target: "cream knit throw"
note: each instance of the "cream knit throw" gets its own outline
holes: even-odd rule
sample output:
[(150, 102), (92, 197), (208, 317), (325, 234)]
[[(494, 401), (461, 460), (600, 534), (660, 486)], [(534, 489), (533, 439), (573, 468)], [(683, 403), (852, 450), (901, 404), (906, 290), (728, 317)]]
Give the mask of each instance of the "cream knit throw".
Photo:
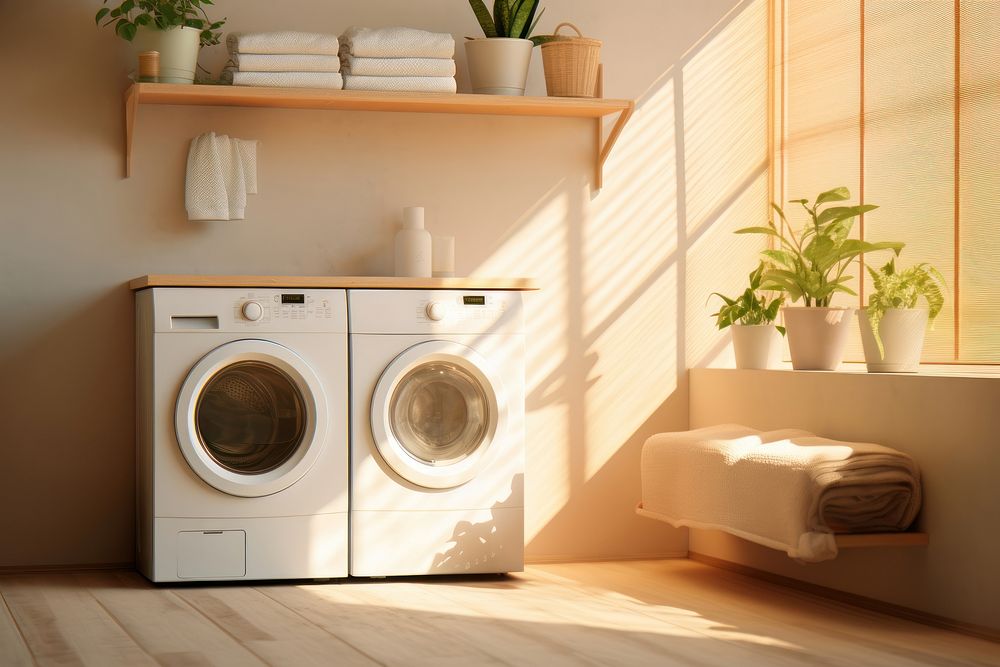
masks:
[(455, 49), (454, 37), (447, 33), (435, 33), (407, 27), (388, 27), (375, 29), (352, 26), (340, 37), (341, 47), (345, 52), (362, 57), (407, 57), (430, 58), (453, 58)]
[(343, 80), (340, 73), (334, 72), (248, 72), (238, 71), (232, 68), (225, 68), (219, 77), (223, 81), (234, 85), (266, 87), (310, 88), (339, 89), (343, 88)]
[(248, 72), (340, 72), (341, 63), (340, 58), (335, 55), (293, 54), (259, 54), (233, 53), (230, 60), (236, 70)]
[(334, 35), (289, 31), (277, 31), (273, 32), (247, 33), (227, 33), (226, 42), (227, 48), (230, 54), (239, 53), (246, 54), (250, 53), (263, 54), (316, 54), (337, 55), (339, 50), (339, 39)]
[(194, 138), (191, 143), (188, 154), (185, 188), (185, 203), (189, 220), (235, 220), (244, 219), (247, 193), (257, 193), (256, 141), (236, 139), (210, 132)]
[(377, 76), (364, 76), (344, 75), (344, 90), (351, 90), (418, 92), (456, 93), (456, 80), (452, 77), (421, 77), (417, 76), (405, 77)]
[(415, 76), (438, 77), (453, 77), (456, 73), (455, 61), (450, 58), (384, 58), (358, 57), (342, 51), (341, 57), (342, 63), (341, 71), (346, 75), (373, 76)]

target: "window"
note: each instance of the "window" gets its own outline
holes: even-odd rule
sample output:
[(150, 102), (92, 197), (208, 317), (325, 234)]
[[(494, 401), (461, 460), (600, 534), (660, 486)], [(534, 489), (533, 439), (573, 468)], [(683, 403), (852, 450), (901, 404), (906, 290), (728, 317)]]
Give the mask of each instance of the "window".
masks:
[[(854, 200), (881, 206), (856, 223), (855, 233), (869, 240), (898, 240), (907, 243), (899, 264), (927, 262), (938, 268), (948, 280), (947, 302), (925, 341), (924, 361), (946, 363), (1000, 363), (1000, 67), (1000, 2), (993, 0), (774, 0), (775, 103), (772, 120), (775, 135), (774, 196), (779, 200), (812, 197), (827, 188), (849, 186)], [(866, 301), (872, 282), (867, 274), (854, 277), (859, 306)], [(864, 257), (865, 264), (879, 266), (890, 258), (884, 255)], [(860, 359), (860, 343), (847, 358)]]

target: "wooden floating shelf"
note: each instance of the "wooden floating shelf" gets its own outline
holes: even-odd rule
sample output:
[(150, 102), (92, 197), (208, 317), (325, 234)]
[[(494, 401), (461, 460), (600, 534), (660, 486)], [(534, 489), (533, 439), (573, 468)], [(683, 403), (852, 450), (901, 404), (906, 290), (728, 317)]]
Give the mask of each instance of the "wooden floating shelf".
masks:
[(275, 276), (235, 275), (151, 274), (134, 279), (127, 284), (132, 291), (153, 287), (222, 287), (277, 288), (350, 289), (446, 289), (532, 291), (539, 289), (532, 278), (454, 277), (446, 278), (423, 278), (367, 276)]
[[(921, 547), (929, 545), (929, 534), (922, 532), (894, 532), (890, 533), (874, 533), (834, 534), (834, 542), (839, 549), (854, 548), (899, 547)], [(659, 513), (645, 509), (640, 501), (636, 507), (635, 511), (637, 515), (670, 523), (665, 516)]]
[[(151, 83), (134, 83), (125, 92), (125, 172), (127, 178), (131, 173), (134, 127), (140, 104), (212, 106), (361, 111), (437, 113), (487, 115), (578, 118), (594, 119), (596, 124), (595, 183), (597, 188), (601, 188), (603, 166), (621, 132), (634, 110), (633, 100), (505, 96), (469, 94), (414, 93), (261, 87)], [(603, 117), (619, 114), (607, 138), (603, 138)]]

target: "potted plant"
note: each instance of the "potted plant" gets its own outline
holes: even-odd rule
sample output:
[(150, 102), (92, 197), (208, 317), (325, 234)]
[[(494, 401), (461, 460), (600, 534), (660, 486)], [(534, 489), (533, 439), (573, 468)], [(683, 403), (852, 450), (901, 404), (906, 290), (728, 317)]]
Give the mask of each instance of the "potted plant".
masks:
[(809, 370), (835, 370), (842, 360), (854, 308), (831, 306), (832, 296), (839, 292), (856, 295), (846, 284), (853, 278), (845, 273), (854, 260), (863, 253), (892, 250), (898, 255), (904, 244), (899, 242), (870, 242), (848, 238), (857, 215), (879, 208), (875, 205), (827, 206), (832, 203), (850, 200), (850, 192), (845, 186), (820, 193), (811, 205), (807, 199), (791, 200), (803, 207), (810, 219), (797, 235), (791, 226), (783, 210), (776, 203), (771, 205), (785, 224), (786, 234), (780, 232), (772, 219), (766, 227), (752, 227), (736, 230), (740, 234), (763, 234), (776, 240), (778, 246), (761, 253), (775, 265), (765, 271), (760, 289), (784, 291), (793, 303), (803, 300), (802, 307), (785, 306), (781, 310), (787, 330), (793, 368)]
[(473, 93), (507, 95), (523, 95), (533, 47), (546, 39), (540, 37), (530, 38), (544, 10), (537, 12), (539, 0), (494, 0), (492, 15), (482, 0), (470, 0), (470, 4), (486, 37), (466, 41), (466, 55)]
[(731, 298), (714, 291), (711, 296), (719, 296), (725, 303), (713, 316), (717, 318), (716, 324), (720, 331), (731, 326), (737, 368), (746, 369), (767, 369), (779, 359), (781, 338), (785, 333), (785, 328), (773, 325), (784, 299), (780, 296), (768, 300), (766, 296), (759, 293), (766, 266), (762, 260), (756, 269), (749, 274), (749, 285), (739, 297)]
[[(875, 289), (859, 320), (866, 363), (869, 372), (916, 372), (919, 366), (926, 327), (941, 311), (944, 301), (943, 291), (945, 280), (939, 271), (923, 262), (898, 272), (892, 259), (878, 271), (868, 268)], [(929, 308), (917, 308), (918, 302), (922, 298)]]
[(96, 13), (95, 20), (98, 25), (114, 26), (115, 33), (133, 45), (136, 53), (147, 51), (159, 51), (160, 70), (159, 81), (170, 83), (193, 83), (200, 46), (219, 44), (220, 30), (226, 19), (213, 22), (207, 16), (203, 6), (213, 4), (211, 0), (124, 0), (114, 7), (103, 7)]

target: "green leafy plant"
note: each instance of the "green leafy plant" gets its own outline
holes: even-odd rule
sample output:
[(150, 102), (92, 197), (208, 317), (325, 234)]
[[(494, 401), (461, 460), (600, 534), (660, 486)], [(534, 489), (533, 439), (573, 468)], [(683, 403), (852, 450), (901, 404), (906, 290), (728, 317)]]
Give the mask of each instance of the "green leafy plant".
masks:
[(530, 37), (545, 10), (536, 13), (540, 0), (494, 0), (492, 15), (482, 0), (470, 0), (470, 4), (486, 37), (491, 38), (501, 37), (510, 38), (530, 39), (536, 46), (546, 41), (550, 41), (553, 36), (542, 36)]
[[(218, 45), (221, 35), (220, 28), (224, 25), (225, 19), (213, 22), (207, 16), (203, 5), (213, 5), (212, 0), (125, 0), (114, 7), (103, 7), (96, 13), (95, 22), (100, 26), (114, 25), (115, 33), (127, 41), (132, 41), (139, 26), (163, 29), (175, 27), (191, 27), (200, 30), (200, 46)], [(103, 0), (106, 5), (108, 0)]]
[(773, 219), (764, 227), (750, 227), (738, 230), (737, 234), (761, 234), (774, 238), (779, 246), (761, 253), (775, 265), (764, 272), (761, 289), (784, 291), (794, 303), (802, 298), (805, 306), (828, 307), (835, 292), (857, 295), (847, 284), (854, 276), (844, 275), (851, 263), (862, 254), (891, 249), (898, 255), (904, 244), (900, 242), (870, 242), (848, 238), (857, 215), (877, 209), (877, 205), (837, 206), (826, 206), (831, 203), (850, 199), (850, 191), (844, 186), (820, 193), (811, 205), (807, 199), (791, 200), (803, 207), (810, 219), (797, 235), (791, 227), (782, 208), (775, 203), (771, 204), (787, 228), (787, 237), (778, 230)]
[(945, 279), (937, 269), (925, 263), (917, 264), (901, 271), (897, 271), (894, 258), (877, 271), (868, 266), (875, 290), (869, 297), (867, 312), (872, 331), (881, 357), (885, 356), (883, 343), (879, 333), (879, 324), (888, 309), (911, 309), (916, 307), (920, 297), (926, 301), (929, 309), (928, 320), (931, 324), (942, 309), (944, 302)]
[[(756, 269), (749, 274), (749, 285), (740, 297), (730, 298), (718, 292), (713, 292), (711, 296), (717, 296), (724, 301), (724, 305), (713, 316), (717, 318), (717, 327), (722, 330), (734, 324), (751, 325), (765, 325), (774, 323), (784, 299), (781, 295), (770, 300), (764, 295), (759, 293), (767, 266), (762, 260)], [(784, 336), (785, 328), (780, 326), (775, 327)]]

